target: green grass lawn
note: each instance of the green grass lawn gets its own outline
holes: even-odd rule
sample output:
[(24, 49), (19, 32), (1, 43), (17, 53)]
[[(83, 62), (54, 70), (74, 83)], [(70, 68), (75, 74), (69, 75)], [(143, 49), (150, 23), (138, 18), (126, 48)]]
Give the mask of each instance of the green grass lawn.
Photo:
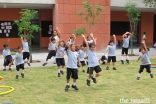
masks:
[[(116, 71), (112, 70), (112, 66), (111, 65), (110, 70), (105, 70), (106, 65), (105, 67), (104, 65), (101, 66), (103, 70), (100, 77), (97, 78), (97, 84), (92, 83), (91, 81), (91, 85), (89, 88), (86, 84), (87, 74), (80, 71), (79, 72), (79, 78), (77, 82), (77, 85), (79, 89), (79, 91), (75, 91), (74, 89), (70, 88), (68, 92), (65, 92), (64, 90), (66, 83), (66, 74), (61, 76), (59, 79), (57, 76), (57, 67), (41, 67), (35, 68), (25, 69), (25, 77), (23, 80), (21, 77), (17, 80), (15, 79), (16, 71), (14, 70), (10, 72), (11, 71), (0, 71), (0, 75), (3, 76), (3, 80), (0, 81), (1, 86), (5, 85), (9, 86), (13, 86), (15, 89), (12, 93), (5, 95), (1, 95), (0, 98), (0, 104), (4, 102), (12, 102), (16, 104), (120, 104), (120, 98), (131, 99), (131, 98), (138, 99), (149, 98), (150, 100), (150, 104), (156, 104), (156, 78), (151, 79), (149, 74), (144, 70), (139, 81), (137, 80), (136, 79), (138, 72), (139, 67), (139, 63), (136, 63), (136, 61), (131, 61), (131, 62), (128, 66), (128, 64), (123, 65), (119, 62), (118, 61), (116, 65), (117, 69)], [(156, 63), (156, 59), (151, 59), (151, 63)], [(156, 76), (156, 69), (151, 69), (153, 73), (155, 73)], [(8, 90), (6, 89), (0, 89), (0, 93), (2, 91)], [(71, 83), (69, 84), (72, 84), (72, 80)]]

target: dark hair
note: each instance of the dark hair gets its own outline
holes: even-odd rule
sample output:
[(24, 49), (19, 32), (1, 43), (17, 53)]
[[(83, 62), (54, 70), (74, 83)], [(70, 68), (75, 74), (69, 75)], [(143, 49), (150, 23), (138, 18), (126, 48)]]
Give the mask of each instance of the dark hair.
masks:
[(93, 43), (90, 43), (89, 46), (90, 49), (93, 45), (94, 47), (97, 46)]
[(50, 40), (53, 41), (57, 39), (53, 38)]
[(114, 40), (110, 40), (108, 44), (109, 45), (111, 45), (109, 44), (113, 42), (114, 44)]
[(80, 44), (80, 47), (84, 47), (83, 43), (81, 46)]
[(23, 47), (19, 46), (18, 45), (17, 50), (18, 50)]
[(3, 46), (4, 48), (8, 46), (9, 45), (5, 43), (4, 45), (3, 43)]
[(146, 34), (146, 32), (142, 33), (145, 34)]
[[(145, 47), (143, 46), (139, 48), (139, 52), (141, 52), (141, 49), (144, 49), (145, 51)], [(147, 48), (148, 51), (151, 51), (149, 50), (151, 49)]]

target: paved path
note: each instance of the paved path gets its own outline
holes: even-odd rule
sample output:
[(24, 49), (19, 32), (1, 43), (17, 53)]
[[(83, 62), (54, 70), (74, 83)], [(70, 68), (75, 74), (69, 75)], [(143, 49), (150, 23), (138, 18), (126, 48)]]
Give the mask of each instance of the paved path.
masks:
[[(48, 51), (47, 53), (45, 52), (38, 52), (40, 53), (36, 52), (38, 53), (33, 53), (32, 56), (33, 56), (33, 60), (38, 60), (42, 62), (31, 63), (31, 66), (29, 66), (26, 64), (25, 63), (25, 68), (39, 67), (43, 67), (42, 64), (44, 63), (47, 56)], [(156, 49), (152, 48), (150, 48), (150, 53), (149, 51), (150, 55), (150, 58), (156, 58)], [(130, 56), (129, 59), (132, 60), (136, 60), (138, 57), (139, 53), (138, 49), (134, 49), (134, 51), (135, 55), (138, 55), (136, 56)], [(120, 53), (121, 55), (121, 49), (118, 49), (116, 50), (117, 58), (118, 61), (121, 60)], [(0, 70), (4, 69), (3, 68), (3, 63), (4, 59), (3, 61), (3, 57), (4, 56), (0, 55)], [(56, 64), (53, 64), (53, 58), (51, 61), (50, 59), (47, 66), (56, 66)], [(97, 55), (99, 59), (102, 55), (103, 55), (104, 51), (99, 51), (101, 52), (97, 52)], [(65, 56), (65, 59), (67, 63), (67, 56)], [(15, 65), (11, 67), (13, 68), (14, 69), (15, 69)]]

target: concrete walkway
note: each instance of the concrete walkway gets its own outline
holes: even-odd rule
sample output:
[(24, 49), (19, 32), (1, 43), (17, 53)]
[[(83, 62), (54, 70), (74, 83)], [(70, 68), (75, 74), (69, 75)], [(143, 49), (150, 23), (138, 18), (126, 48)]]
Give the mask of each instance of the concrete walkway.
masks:
[[(43, 52), (36, 52), (32, 54), (33, 58), (33, 60), (39, 60), (40, 62), (31, 63), (31, 66), (29, 66), (26, 64), (25, 63), (25, 68), (40, 67), (45, 67), (41, 65), (44, 63), (48, 53), (48, 50), (47, 52), (45, 51)], [(136, 56), (130, 56), (129, 59), (132, 60), (137, 60), (139, 53), (139, 49), (134, 49), (134, 51), (135, 55), (138, 55)], [(150, 53), (149, 51), (150, 55), (150, 58), (156, 58), (156, 49), (152, 48), (150, 48)], [(121, 55), (121, 49), (117, 49), (116, 51), (117, 57), (117, 61), (121, 60), (120, 53)], [(2, 55), (0, 55), (0, 70), (3, 70), (3, 64), (4, 60)], [(53, 64), (53, 59), (49, 60), (47, 67), (48, 66), (56, 66), (56, 64)], [(99, 59), (102, 55), (103, 55), (104, 51), (99, 51), (101, 52), (97, 52), (97, 55)], [(67, 56), (65, 56), (65, 59), (67, 63)], [(15, 65), (13, 65), (12, 68), (15, 69)]]

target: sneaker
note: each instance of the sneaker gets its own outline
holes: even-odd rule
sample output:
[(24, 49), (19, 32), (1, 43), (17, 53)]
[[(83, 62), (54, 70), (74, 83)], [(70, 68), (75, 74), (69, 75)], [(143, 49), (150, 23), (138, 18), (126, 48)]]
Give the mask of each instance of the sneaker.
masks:
[(139, 78), (141, 77), (137, 77), (137, 80), (141, 79)]
[(109, 67), (107, 65), (106, 70), (109, 70)]
[(69, 91), (68, 90), (70, 87), (71, 86), (67, 85), (66, 84), (65, 91)]
[(92, 79), (94, 83), (97, 83), (96, 78), (92, 78), (94, 77), (90, 78)]
[(44, 63), (43, 66), (47, 65), (47, 63)]
[(9, 68), (10, 71), (13, 69)]
[(113, 70), (117, 70), (114, 66), (113, 69)]
[(29, 67), (30, 65), (31, 67), (30, 63), (27, 63)]
[(90, 86), (90, 80), (87, 79), (87, 85)]
[(3, 69), (3, 71), (6, 71), (6, 69)]
[(52, 63), (55, 64), (56, 64), (56, 62)]
[(58, 73), (58, 77), (60, 77), (60, 73)]
[(150, 74), (151, 78), (154, 78), (154, 75), (152, 74)]
[(76, 86), (72, 85), (72, 88), (76, 89), (74, 90), (79, 90), (76, 85), (74, 85)]
[(127, 64), (129, 64), (129, 60), (127, 58), (126, 60)]
[(124, 62), (125, 61), (121, 60), (121, 63), (124, 64)]
[(82, 71), (83, 72), (85, 72), (84, 68)]
[(62, 70), (60, 71), (63, 76), (64, 74), (64, 72)]
[(24, 73), (21, 73), (21, 77), (24, 78)]
[(18, 79), (18, 77), (20, 76), (16, 75), (16, 79)]

